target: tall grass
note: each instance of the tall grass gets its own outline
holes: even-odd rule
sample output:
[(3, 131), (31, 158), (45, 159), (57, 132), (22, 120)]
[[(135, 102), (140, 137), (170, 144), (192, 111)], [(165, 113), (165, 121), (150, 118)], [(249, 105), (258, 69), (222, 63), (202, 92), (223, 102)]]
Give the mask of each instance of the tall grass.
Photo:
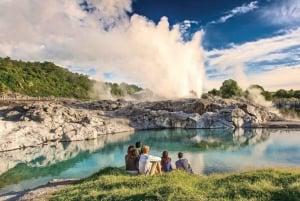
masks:
[(264, 200), (281, 201), (296, 201), (300, 200), (300, 170), (288, 169), (277, 169), (251, 170), (246, 172), (226, 174), (217, 174), (206, 176), (195, 175), (180, 171), (175, 171), (161, 175), (149, 176), (132, 176), (125, 174), (123, 168), (106, 168), (79, 183), (67, 187), (51, 196), (50, 200), (88, 200), (123, 201), (151, 200), (164, 201), (188, 201), (192, 200), (199, 201), (225, 201), (229, 200), (250, 201), (260, 201)]

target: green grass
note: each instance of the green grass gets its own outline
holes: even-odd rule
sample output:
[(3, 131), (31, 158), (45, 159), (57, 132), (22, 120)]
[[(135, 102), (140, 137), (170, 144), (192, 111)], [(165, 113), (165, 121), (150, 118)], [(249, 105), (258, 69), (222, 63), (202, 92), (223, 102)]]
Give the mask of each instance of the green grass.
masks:
[(191, 200), (202, 201), (225, 201), (229, 200), (262, 201), (268, 200), (273, 201), (296, 201), (300, 200), (300, 170), (296, 169), (278, 169), (252, 170), (240, 173), (218, 174), (207, 176), (194, 175), (180, 171), (175, 171), (161, 175), (149, 176), (132, 176), (125, 174), (123, 168), (107, 168), (78, 183), (68, 186), (51, 196), (49, 200), (92, 200), (119, 201), (156, 200), (169, 201), (177, 200), (187, 201)]

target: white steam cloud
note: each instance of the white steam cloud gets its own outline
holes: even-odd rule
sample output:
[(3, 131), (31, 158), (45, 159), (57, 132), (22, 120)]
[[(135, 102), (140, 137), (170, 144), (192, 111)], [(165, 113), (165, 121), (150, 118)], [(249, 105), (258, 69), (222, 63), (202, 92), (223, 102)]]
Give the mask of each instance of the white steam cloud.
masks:
[(162, 96), (170, 98), (185, 97), (190, 95), (190, 91), (195, 91), (199, 97), (202, 92), (202, 84), (204, 76), (203, 53), (201, 46), (202, 32), (196, 32), (190, 41), (183, 41), (179, 25), (170, 26), (165, 16), (157, 24), (140, 15), (129, 17), (126, 13), (131, 11), (131, 0), (87, 0), (88, 7), (93, 8), (93, 12), (84, 12), (79, 5), (82, 1), (56, 0), (6, 0), (0, 2), (0, 57), (10, 56), (14, 59), (47, 61), (51, 61), (63, 66), (72, 66), (88, 68), (95, 68), (98, 77), (103, 77), (104, 72), (113, 73), (137, 83), (141, 83), (143, 87), (148, 88)]

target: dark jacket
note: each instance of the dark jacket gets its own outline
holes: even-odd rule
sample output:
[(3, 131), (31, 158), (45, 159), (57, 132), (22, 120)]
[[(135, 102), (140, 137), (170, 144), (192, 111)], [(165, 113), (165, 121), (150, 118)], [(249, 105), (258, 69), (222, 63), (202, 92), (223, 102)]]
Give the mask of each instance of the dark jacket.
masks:
[(139, 159), (136, 155), (135, 157), (126, 155), (125, 158), (126, 170), (128, 171), (139, 170), (138, 166), (139, 164)]

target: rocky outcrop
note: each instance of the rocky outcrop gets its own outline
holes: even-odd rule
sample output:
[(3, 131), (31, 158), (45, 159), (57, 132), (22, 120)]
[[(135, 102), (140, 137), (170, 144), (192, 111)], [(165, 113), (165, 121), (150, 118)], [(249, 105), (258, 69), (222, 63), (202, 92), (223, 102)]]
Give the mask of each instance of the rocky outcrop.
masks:
[(112, 112), (111, 113), (112, 116), (121, 116), (130, 119), (131, 126), (138, 129), (172, 128), (203, 128), (207, 129), (212, 128), (244, 128), (259, 127), (262, 123), (270, 121), (279, 120), (280, 118), (275, 114), (270, 112), (265, 108), (243, 100), (229, 100), (217, 99), (211, 100), (189, 99), (188, 100), (149, 102), (140, 103), (128, 105)]
[(99, 135), (110, 134), (134, 130), (129, 125), (129, 121), (125, 119), (105, 117), (103, 111), (92, 110), (77, 108), (66, 104), (56, 103), (50, 103), (40, 102), (38, 103), (18, 105), (4, 108), (0, 112), (1, 117), (0, 124), (0, 151), (10, 150), (34, 146), (50, 141), (70, 141), (94, 139)]
[(243, 100), (221, 99), (209, 99), (211, 100), (193, 99), (173, 100), (146, 102), (132, 102), (123, 100), (109, 101), (84, 102), (66, 101), (62, 102), (54, 101), (50, 102), (46, 101), (35, 102), (30, 104), (26, 103), (11, 104), (7, 107), (4, 103), (0, 109), (0, 151), (4, 151), (34, 146), (45, 143), (49, 141), (66, 141), (85, 140), (97, 138), (97, 136), (139, 129), (176, 128), (242, 128), (259, 127), (270, 121), (279, 120), (278, 116), (270, 112), (265, 108)]

